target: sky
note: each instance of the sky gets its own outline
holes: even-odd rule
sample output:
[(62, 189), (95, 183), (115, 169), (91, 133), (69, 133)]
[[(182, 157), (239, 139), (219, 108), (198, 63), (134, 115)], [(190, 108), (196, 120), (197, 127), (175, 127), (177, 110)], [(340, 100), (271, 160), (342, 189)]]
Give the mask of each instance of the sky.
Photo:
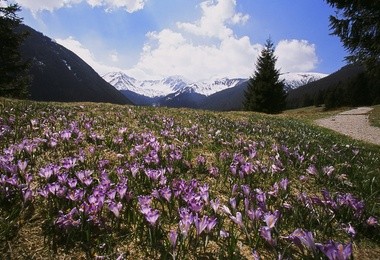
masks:
[(102, 75), (108, 72), (121, 71), (132, 77), (139, 79), (156, 79), (176, 75), (195, 81), (226, 77), (233, 78), (247, 78), (253, 75), (257, 59), (268, 37), (274, 42), (277, 59), (277, 67), (281, 73), (294, 72), (308, 72), (333, 73), (345, 65), (344, 58), (347, 54), (338, 37), (330, 35), (329, 24), (329, 16), (336, 12), (323, 0), (193, 0), (9, 0), (19, 4), (22, 10), (19, 14), (26, 24), (74, 52)]

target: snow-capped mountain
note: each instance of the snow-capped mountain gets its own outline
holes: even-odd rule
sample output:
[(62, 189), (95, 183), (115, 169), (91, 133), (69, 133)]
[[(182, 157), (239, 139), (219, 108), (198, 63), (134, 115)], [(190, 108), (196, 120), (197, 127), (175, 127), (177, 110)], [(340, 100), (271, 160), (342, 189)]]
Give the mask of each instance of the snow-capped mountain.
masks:
[(295, 89), (299, 87), (328, 76), (328, 74), (318, 73), (306, 72), (308, 73), (284, 73), (280, 75), (280, 79), (285, 81), (285, 86), (287, 91), (291, 89)]
[(141, 81), (131, 77), (122, 72), (113, 72), (103, 75), (103, 78), (121, 92), (127, 90), (151, 98), (165, 96), (176, 92), (188, 86), (189, 82), (182, 77), (178, 76), (167, 77), (163, 79), (159, 80), (145, 80)]
[[(227, 78), (215, 79), (211, 79), (206, 81), (192, 82), (180, 76), (167, 77), (160, 80), (140, 80), (130, 77), (122, 72), (112, 72), (103, 76), (103, 78), (136, 104), (139, 105), (152, 105), (157, 106), (180, 107), (202, 108), (211, 109), (227, 109), (227, 103), (237, 105), (241, 103), (247, 83), (247, 79), (231, 79)], [(279, 77), (285, 81), (285, 91), (289, 91), (316, 80), (319, 80), (327, 75), (319, 73), (285, 73)], [(213, 103), (215, 106), (208, 107)], [(223, 103), (226, 99), (228, 102)], [(222, 103), (225, 105), (220, 105)]]
[(182, 93), (196, 93), (201, 95), (208, 96), (225, 89), (233, 87), (242, 81), (242, 79), (230, 79), (226, 78), (218, 79), (213, 79), (208, 81), (192, 82), (180, 76), (173, 76), (158, 80), (138, 80), (131, 77), (122, 72), (112, 72), (104, 75), (103, 78), (117, 89), (121, 91), (131, 91), (140, 95), (152, 98), (166, 96), (172, 94), (178, 95)]
[(207, 96), (209, 96), (217, 92), (230, 88), (234, 87), (243, 80), (241, 79), (233, 79), (223, 78), (221, 79), (213, 79), (209, 81), (204, 81), (193, 83), (188, 86), (191, 89), (196, 93)]
[[(173, 76), (164, 78), (160, 80), (138, 80), (129, 76), (122, 72), (112, 72), (104, 75), (103, 78), (117, 89), (120, 90), (126, 90), (131, 91), (137, 94), (152, 98), (165, 96), (176, 93), (178, 95), (185, 92), (190, 93), (195, 93), (208, 96), (223, 90), (234, 87), (243, 81), (243, 79), (230, 79), (226, 78), (218, 79), (213, 79), (206, 81), (192, 82), (180, 76)], [(280, 79), (284, 79), (285, 81), (286, 90), (294, 89), (306, 84), (320, 79), (328, 75), (327, 74), (317, 73), (285, 73), (280, 75)]]

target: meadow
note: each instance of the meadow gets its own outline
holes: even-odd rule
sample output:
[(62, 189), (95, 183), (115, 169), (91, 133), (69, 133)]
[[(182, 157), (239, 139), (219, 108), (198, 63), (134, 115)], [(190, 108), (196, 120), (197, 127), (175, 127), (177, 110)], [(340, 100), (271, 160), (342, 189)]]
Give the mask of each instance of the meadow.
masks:
[(48, 103), (0, 99), (0, 258), (20, 259), (79, 258), (98, 259), (350, 259), (354, 258), (375, 259), (380, 255), (380, 166), (380, 147), (358, 142), (312, 124), (310, 118), (316, 116), (314, 112), (291, 112), (285, 115), (273, 116), (244, 112), (219, 113), (196, 110), (141, 107), (86, 103)]

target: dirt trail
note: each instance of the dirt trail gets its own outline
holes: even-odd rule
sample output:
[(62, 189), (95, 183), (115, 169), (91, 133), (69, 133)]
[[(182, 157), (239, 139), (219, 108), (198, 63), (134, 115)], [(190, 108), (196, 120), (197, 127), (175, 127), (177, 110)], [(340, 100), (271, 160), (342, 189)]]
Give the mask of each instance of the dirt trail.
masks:
[(364, 141), (375, 144), (380, 145), (380, 128), (370, 126), (368, 116), (369, 112), (374, 108), (366, 107), (360, 107), (355, 109), (349, 110), (328, 118), (321, 119), (314, 121), (319, 125), (325, 127), (349, 136), (355, 139)]

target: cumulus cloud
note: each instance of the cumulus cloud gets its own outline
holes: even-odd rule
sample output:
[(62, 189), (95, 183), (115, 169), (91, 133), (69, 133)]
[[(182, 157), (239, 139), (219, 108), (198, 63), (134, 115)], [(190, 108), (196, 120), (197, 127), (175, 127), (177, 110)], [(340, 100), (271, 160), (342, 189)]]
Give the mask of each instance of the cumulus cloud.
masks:
[(34, 13), (45, 10), (52, 11), (61, 8), (66, 7), (70, 7), (80, 3), (84, 1), (88, 3), (91, 7), (102, 7), (109, 11), (120, 8), (124, 9), (130, 13), (143, 9), (145, 4), (147, 0), (32, 0), (34, 1), (28, 0), (16, 0), (22, 7), (29, 9)]
[(182, 34), (166, 29), (159, 32), (149, 34), (150, 39), (154, 43), (147, 43), (144, 48), (139, 61), (134, 68), (127, 72), (139, 78), (154, 77), (158, 78), (171, 75), (181, 75), (188, 79), (198, 80), (207, 79), (211, 77), (248, 77), (252, 72), (255, 58), (261, 49), (261, 45), (252, 45), (248, 37), (236, 38), (230, 37), (223, 40), (218, 46), (212, 45), (197, 45), (192, 43), (190, 39), (185, 39)]
[(254, 63), (262, 47), (260, 44), (252, 44), (247, 36), (240, 37), (235, 36), (231, 25), (243, 24), (247, 22), (249, 16), (236, 11), (236, 0), (222, 0), (212, 1), (208, 0), (200, 4), (202, 15), (200, 19), (194, 22), (177, 22), (177, 29), (164, 29), (158, 32), (151, 32), (146, 35), (148, 40), (145, 44), (138, 63), (131, 69), (126, 72), (138, 78), (145, 77), (160, 77), (172, 75), (182, 75), (187, 78), (197, 80), (207, 79), (213, 77), (247, 77), (252, 74), (254, 67)]
[(116, 67), (112, 67), (104, 64), (96, 60), (93, 53), (73, 37), (71, 36), (65, 39), (56, 39), (56, 42), (61, 45), (75, 53), (77, 55), (89, 65), (100, 75), (102, 75), (108, 72), (113, 71), (119, 71), (120, 69)]
[(306, 72), (311, 71), (317, 67), (318, 63), (318, 58), (316, 52), (316, 48), (314, 44), (312, 44), (305, 40), (299, 40), (294, 39), (290, 40), (283, 40), (278, 43), (275, 50), (275, 54), (278, 58), (277, 63), (277, 67), (283, 72)]
[(202, 36), (215, 37), (222, 39), (229, 37), (233, 35), (232, 29), (227, 26), (228, 23), (235, 24), (243, 24), (247, 22), (250, 16), (239, 13), (236, 12), (236, 0), (219, 0), (215, 2), (213, 1), (206, 1), (201, 3), (200, 5), (202, 12), (202, 18), (194, 23), (177, 23), (178, 28), (183, 29), (188, 32), (194, 34)]

